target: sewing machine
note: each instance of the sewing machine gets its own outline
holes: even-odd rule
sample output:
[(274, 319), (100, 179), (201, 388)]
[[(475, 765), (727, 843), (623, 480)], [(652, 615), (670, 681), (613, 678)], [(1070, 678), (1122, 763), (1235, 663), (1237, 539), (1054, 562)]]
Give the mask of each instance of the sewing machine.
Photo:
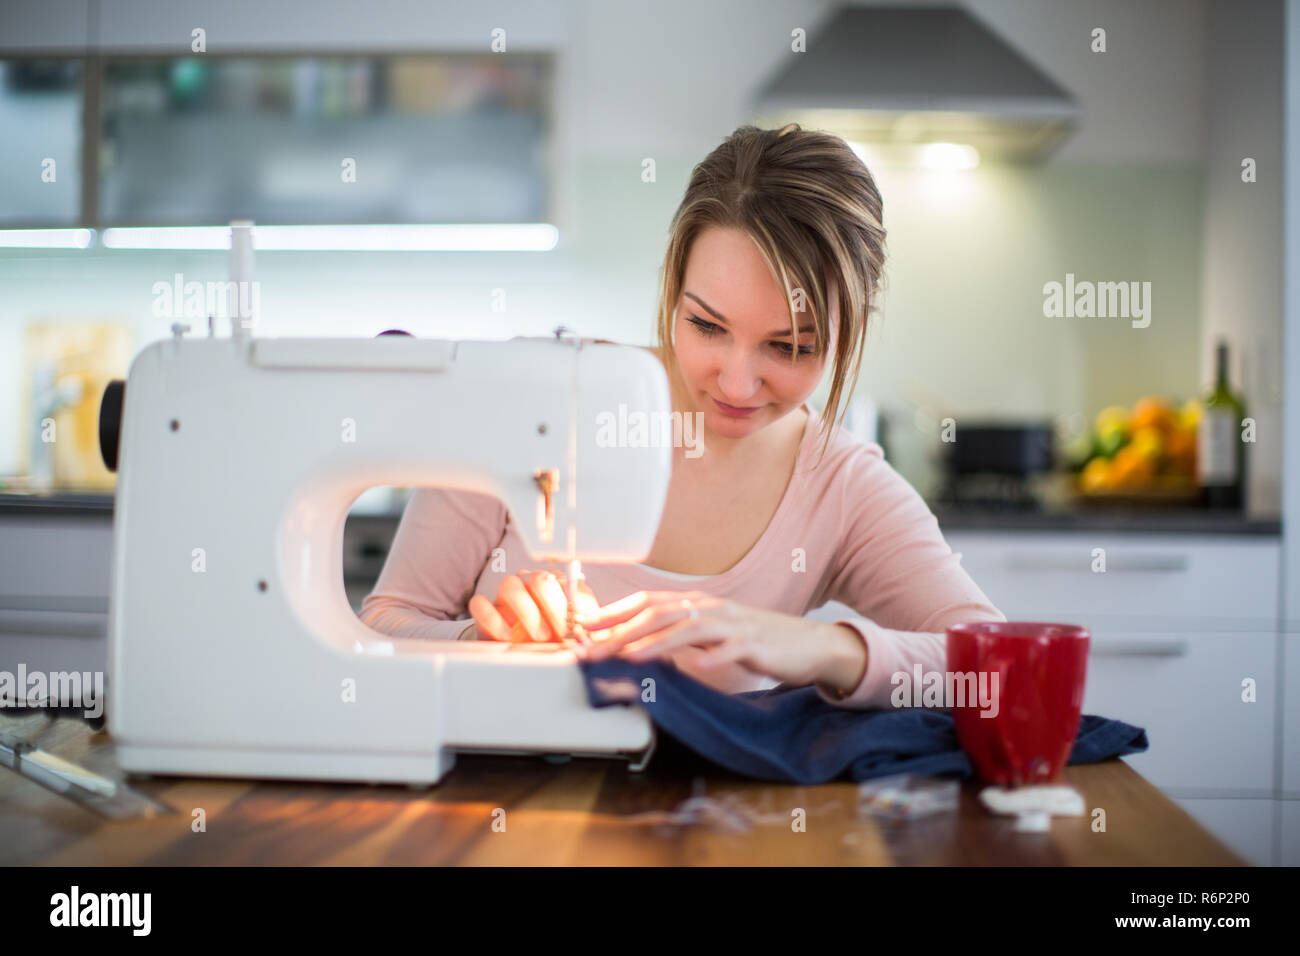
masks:
[(383, 336), (372, 339), (188, 337), (175, 325), (172, 338), (150, 344), (133, 360), (126, 382), (110, 385), (101, 408), (101, 442), (106, 462), (117, 470), (109, 631), (108, 723), (122, 765), (128, 772), (434, 784), (450, 770), (457, 750), (644, 756), (652, 746), (652, 727), (640, 707), (590, 708), (574, 653), (562, 645), (390, 638), (363, 625), (346, 600), (342, 578), (342, 534), (349, 505), (369, 487), (431, 485), (491, 493), (506, 504), (529, 550), (540, 561), (639, 561), (649, 554), (671, 475), (671, 447), (604, 447), (596, 416), (625, 406), (659, 416), (672, 411), (666, 377), (657, 360), (643, 349), (581, 342), (570, 337), (481, 342)]

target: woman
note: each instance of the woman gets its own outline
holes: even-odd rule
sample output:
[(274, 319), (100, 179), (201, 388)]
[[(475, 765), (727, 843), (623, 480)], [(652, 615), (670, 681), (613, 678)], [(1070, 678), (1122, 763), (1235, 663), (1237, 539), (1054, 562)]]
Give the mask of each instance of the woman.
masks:
[[(639, 660), (669, 658), (685, 672), (721, 690), (735, 692), (783, 683), (814, 684), (825, 700), (853, 708), (888, 707), (896, 673), (945, 670), (945, 627), (962, 621), (1006, 620), (963, 570), (922, 498), (884, 459), (880, 445), (860, 441), (834, 425), (837, 407), (856, 385), (868, 314), (874, 307), (885, 255), (881, 199), (870, 172), (842, 139), (791, 124), (775, 131), (742, 126), (696, 167), (674, 220), (662, 276), (656, 353), (668, 373), (674, 411), (703, 414), (705, 453), (677, 447), (662, 521), (645, 565), (585, 564), (585, 626), (596, 642), (581, 652), (594, 659), (617, 653)], [(564, 628), (564, 581), (549, 571), (522, 571), (531, 563), (504, 505), (490, 495), (422, 488), (412, 494), (375, 590), (362, 602), (362, 621), (392, 635), (449, 639), (556, 640)], [(808, 620), (802, 615), (834, 599), (862, 615), (835, 622)], [(817, 389), (829, 362), (833, 381), (819, 428), (805, 400)]]

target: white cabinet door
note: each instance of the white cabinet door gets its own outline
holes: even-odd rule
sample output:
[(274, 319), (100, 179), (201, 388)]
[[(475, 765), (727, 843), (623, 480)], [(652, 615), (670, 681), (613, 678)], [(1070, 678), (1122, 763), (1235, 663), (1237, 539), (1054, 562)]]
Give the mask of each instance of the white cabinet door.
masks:
[[(98, 615), (93, 619), (80, 616), (75, 625), (82, 632), (78, 635), (67, 633), (30, 633), (18, 630), (16, 626), (0, 622), (0, 671), (18, 675), (20, 665), (26, 668), (27, 673), (40, 672), (96, 672), (107, 673), (107, 615)], [(65, 618), (60, 617), (59, 626), (64, 629)]]
[(0, 670), (16, 673), (20, 664), (30, 671), (104, 671), (106, 660), (106, 626), (111, 577), (112, 520), (109, 514), (97, 517), (0, 515)]
[[(1137, 770), (1162, 789), (1178, 791), (1180, 796), (1272, 796), (1275, 713), (1279, 683), (1274, 671), (1275, 634), (1254, 632), (1119, 632), (1103, 630), (1093, 632), (1083, 712), (1117, 719), (1146, 728), (1150, 745), (1148, 752), (1124, 758)], [(1255, 703), (1243, 702), (1243, 680), (1255, 681)]]
[(1013, 620), (1044, 620), (1091, 625), (1095, 622), (1151, 621), (1155, 630), (1184, 625), (1203, 630), (1273, 630), (1278, 614), (1280, 544), (1275, 538), (1133, 535), (1082, 532), (1034, 534), (956, 532), (945, 536), (954, 551), (962, 554), (962, 566), (999, 609)]
[[(112, 515), (94, 518), (51, 516), (21, 516), (0, 515), (0, 601), (7, 597), (37, 598), (41, 597), (108, 598), (111, 588)], [(57, 601), (52, 606), (65, 610)]]

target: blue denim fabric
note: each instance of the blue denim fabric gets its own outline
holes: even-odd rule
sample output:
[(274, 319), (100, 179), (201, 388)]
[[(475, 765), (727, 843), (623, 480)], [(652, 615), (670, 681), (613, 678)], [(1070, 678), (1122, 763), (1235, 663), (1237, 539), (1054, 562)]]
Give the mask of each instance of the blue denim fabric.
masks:
[[(659, 731), (715, 764), (748, 777), (808, 785), (845, 778), (857, 781), (899, 773), (966, 778), (972, 775), (972, 766), (958, 742), (950, 710), (930, 708), (855, 710), (830, 705), (811, 687), (787, 687), (730, 695), (713, 690), (681, 672), (670, 662), (635, 663), (618, 657), (600, 661), (580, 661), (592, 707), (634, 703), (644, 707)], [(1141, 752), (1149, 748), (1145, 730), (1120, 721), (1083, 714), (1068, 764), (1084, 764)], [(653, 678), (654, 701), (642, 701), (643, 679)]]

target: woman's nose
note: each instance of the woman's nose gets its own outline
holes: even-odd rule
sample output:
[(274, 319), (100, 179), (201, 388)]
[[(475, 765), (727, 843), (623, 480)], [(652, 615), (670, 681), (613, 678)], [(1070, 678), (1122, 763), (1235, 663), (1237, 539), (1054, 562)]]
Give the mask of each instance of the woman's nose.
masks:
[(729, 352), (725, 358), (719, 374), (719, 385), (725, 399), (742, 402), (756, 393), (760, 384), (758, 378), (753, 372), (753, 364), (750, 356), (743, 350), (736, 349)]

